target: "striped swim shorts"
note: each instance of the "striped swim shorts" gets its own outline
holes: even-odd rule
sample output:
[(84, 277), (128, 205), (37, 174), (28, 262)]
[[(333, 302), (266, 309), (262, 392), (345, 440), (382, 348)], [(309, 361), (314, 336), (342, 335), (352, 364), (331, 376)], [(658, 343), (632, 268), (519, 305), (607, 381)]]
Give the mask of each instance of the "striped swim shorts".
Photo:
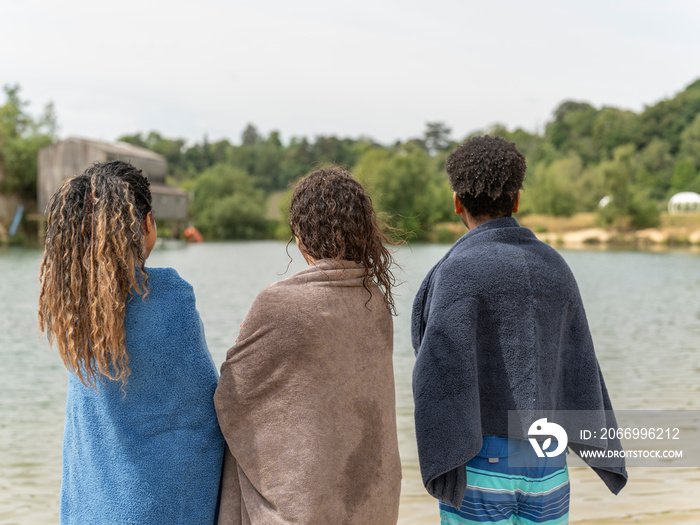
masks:
[(441, 525), (487, 524), (560, 525), (568, 523), (569, 500), (570, 495), (568, 470), (566, 466), (566, 454), (551, 458), (538, 458), (528, 441), (511, 440), (498, 436), (484, 436), (482, 449), (479, 454), (467, 463), (467, 489), (459, 510), (443, 502), (439, 502)]

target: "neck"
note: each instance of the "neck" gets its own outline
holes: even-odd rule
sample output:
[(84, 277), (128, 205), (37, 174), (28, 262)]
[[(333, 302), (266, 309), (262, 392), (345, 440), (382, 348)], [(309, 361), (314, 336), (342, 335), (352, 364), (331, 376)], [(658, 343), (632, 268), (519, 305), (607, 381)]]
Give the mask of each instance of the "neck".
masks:
[(485, 216), (473, 217), (466, 212), (466, 210), (461, 213), (462, 220), (465, 225), (470, 231), (481, 225), (491, 220), (501, 218), (504, 216), (495, 216), (497, 217)]

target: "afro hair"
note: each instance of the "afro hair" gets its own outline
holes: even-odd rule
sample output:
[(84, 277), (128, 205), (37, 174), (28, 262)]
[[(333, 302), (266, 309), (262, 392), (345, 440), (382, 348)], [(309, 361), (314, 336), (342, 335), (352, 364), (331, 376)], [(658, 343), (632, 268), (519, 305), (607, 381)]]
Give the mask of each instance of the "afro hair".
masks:
[(518, 193), (522, 187), (526, 170), (526, 159), (518, 150), (515, 144), (497, 136), (486, 136), (470, 138), (448, 156), (445, 167), (448, 174), (451, 186), (470, 215), (474, 217), (489, 216), (489, 217), (510, 216)]

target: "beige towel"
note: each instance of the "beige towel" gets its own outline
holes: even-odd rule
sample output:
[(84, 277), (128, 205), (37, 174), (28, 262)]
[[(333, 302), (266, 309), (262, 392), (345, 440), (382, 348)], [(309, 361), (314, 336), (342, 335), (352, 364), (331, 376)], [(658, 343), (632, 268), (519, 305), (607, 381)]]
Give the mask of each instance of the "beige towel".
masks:
[(285, 280), (267, 287), (257, 298), (242, 325), (237, 343), (228, 351), (215, 396), (217, 415), (229, 448), (225, 461), (219, 524), (393, 524), (397, 522), (401, 475), (397, 438), (392, 358), (393, 340), (392, 318), (379, 290), (372, 286), (372, 297), (362, 285), (363, 267), (357, 263), (324, 259)]

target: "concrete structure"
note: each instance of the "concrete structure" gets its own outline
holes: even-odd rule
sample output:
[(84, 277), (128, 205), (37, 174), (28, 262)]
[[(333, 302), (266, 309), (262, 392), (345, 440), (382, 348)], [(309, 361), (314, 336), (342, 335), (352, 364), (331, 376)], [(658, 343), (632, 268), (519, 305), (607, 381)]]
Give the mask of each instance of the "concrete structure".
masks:
[(681, 192), (672, 196), (668, 204), (668, 210), (669, 214), (696, 213), (700, 213), (700, 194), (693, 192)]
[(149, 150), (123, 142), (107, 143), (72, 137), (40, 150), (38, 159), (37, 202), (40, 213), (44, 212), (51, 196), (64, 180), (81, 173), (95, 162), (103, 162), (111, 160), (121, 160), (128, 161), (141, 170), (151, 183), (154, 215), (159, 220), (174, 221), (178, 226), (178, 230), (182, 230), (188, 220), (188, 193), (182, 190), (166, 186), (165, 181), (167, 163), (164, 157)]

